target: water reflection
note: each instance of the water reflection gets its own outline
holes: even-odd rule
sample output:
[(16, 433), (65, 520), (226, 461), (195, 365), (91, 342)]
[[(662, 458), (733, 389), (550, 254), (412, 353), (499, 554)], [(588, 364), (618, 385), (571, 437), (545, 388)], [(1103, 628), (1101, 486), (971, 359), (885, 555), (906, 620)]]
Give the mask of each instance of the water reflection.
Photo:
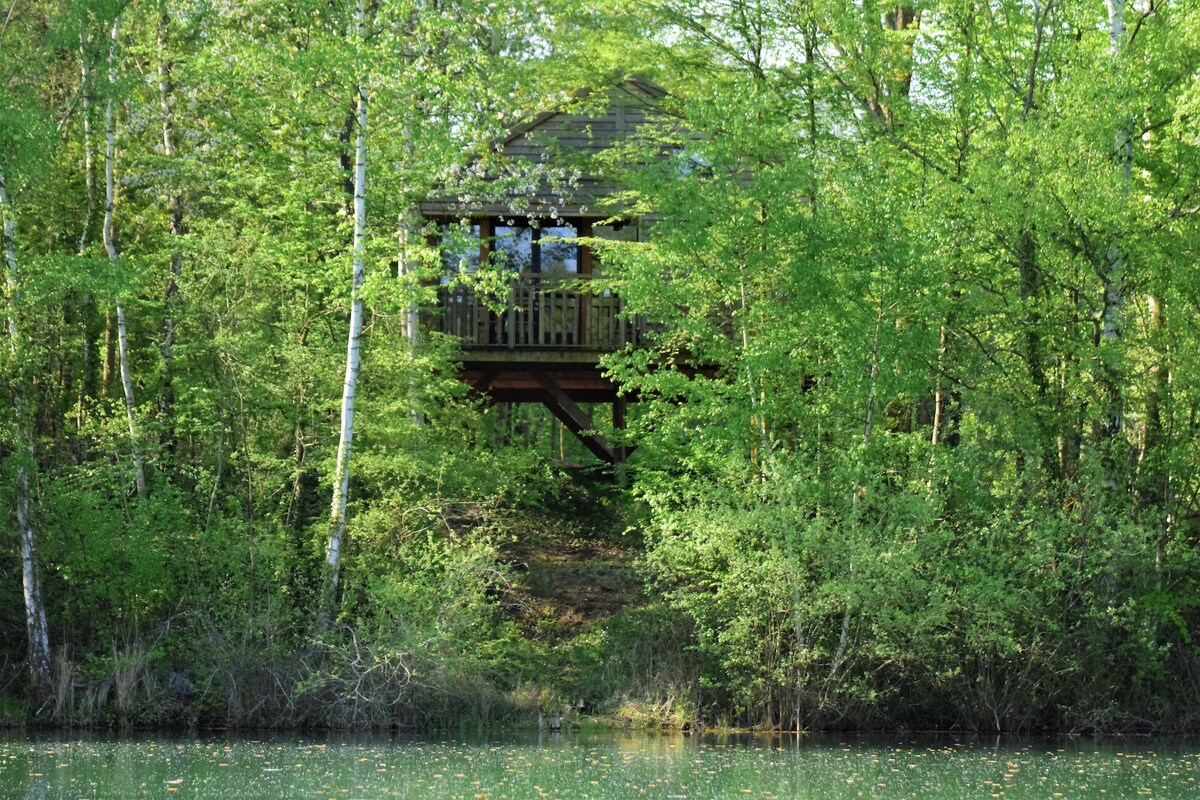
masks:
[(1193, 797), (1196, 793), (1200, 762), (1195, 743), (1188, 740), (1003, 739), (944, 736), (930, 737), (686, 735), (626, 732), (532, 731), (520, 734), (436, 739), (396, 736), (212, 736), (189, 739), (149, 736), (119, 738), (100, 735), (0, 738), (0, 798), (284, 798), (603, 798), (828, 797), (1140, 797)]

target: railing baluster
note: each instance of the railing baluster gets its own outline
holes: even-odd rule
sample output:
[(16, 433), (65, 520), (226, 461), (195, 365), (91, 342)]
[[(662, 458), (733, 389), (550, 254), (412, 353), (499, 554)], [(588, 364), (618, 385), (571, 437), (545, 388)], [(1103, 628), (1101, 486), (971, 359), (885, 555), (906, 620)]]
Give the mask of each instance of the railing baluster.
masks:
[(536, 295), (538, 288), (536, 280), (530, 285), (525, 285), (521, 288), (523, 293), (522, 322), (522, 330), (521, 345), (534, 345), (538, 343), (534, 335), (537, 327), (534, 314), (537, 309)]
[(592, 275), (559, 276), (555, 275), (522, 274), (510, 284), (507, 306), (499, 312), (491, 311), (472, 286), (448, 285), (439, 288), (440, 330), (475, 346), (570, 348), (613, 350), (630, 343), (640, 346), (645, 334), (645, 320), (640, 317), (626, 317), (626, 303), (619, 294), (593, 292)]
[(616, 315), (616, 298), (610, 297), (608, 299), (606, 311), (607, 327), (607, 344), (609, 348), (615, 349), (619, 346), (617, 326), (618, 322)]
[(615, 347), (615, 319), (612, 311), (613, 301), (611, 297), (607, 297), (604, 301), (604, 327), (605, 346), (611, 349)]
[(455, 335), (465, 337), (470, 330), (470, 318), (472, 310), (468, 290), (464, 287), (458, 287), (455, 292), (454, 303), (454, 309), (456, 318), (456, 326)]
[(564, 346), (568, 344), (566, 326), (565, 322), (566, 318), (566, 293), (561, 284), (554, 289), (554, 333), (550, 343), (554, 345)]
[(521, 290), (515, 282), (509, 292), (509, 330), (505, 331), (508, 342), (505, 343), (511, 348), (516, 343), (517, 333), (517, 302), (521, 296)]
[(619, 347), (624, 345), (626, 341), (626, 321), (623, 313), (624, 305), (622, 300), (618, 297), (617, 310), (617, 317), (619, 328), (619, 335), (616, 344)]
[(611, 348), (612, 344), (611, 321), (608, 306), (608, 298), (598, 298), (598, 312), (600, 327), (598, 331), (598, 336), (602, 339), (601, 344), (606, 348)]
[(474, 291), (468, 289), (465, 295), (465, 303), (468, 310), (467, 330), (464, 332), (464, 336), (474, 341), (482, 343), (480, 338), (481, 334), (479, 316), (478, 299)]
[[(535, 289), (530, 293), (531, 323), (531, 331), (530, 344), (536, 344), (541, 342), (541, 331), (542, 325), (541, 312), (542, 304), (541, 293), (544, 287), (544, 283), (539, 277), (536, 281)], [(532, 319), (535, 313), (539, 316), (535, 323)]]
[(478, 315), (478, 305), (477, 298), (474, 291), (468, 289), (465, 293), (464, 300), (464, 304), (467, 310), (467, 327), (464, 333), (464, 337), (469, 338), (478, 342), (480, 335)]

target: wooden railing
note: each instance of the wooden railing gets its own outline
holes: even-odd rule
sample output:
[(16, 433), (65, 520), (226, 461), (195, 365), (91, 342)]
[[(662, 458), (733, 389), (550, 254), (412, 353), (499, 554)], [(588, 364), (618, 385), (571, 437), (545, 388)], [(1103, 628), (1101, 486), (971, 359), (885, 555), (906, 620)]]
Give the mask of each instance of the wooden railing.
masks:
[(521, 273), (512, 280), (506, 301), (493, 311), (470, 286), (442, 286), (439, 299), (440, 311), (438, 330), (462, 339), (464, 347), (495, 348), (572, 349), (615, 350), (629, 343), (640, 344), (645, 330), (641, 320), (627, 316), (621, 297), (604, 290), (592, 291), (589, 276)]

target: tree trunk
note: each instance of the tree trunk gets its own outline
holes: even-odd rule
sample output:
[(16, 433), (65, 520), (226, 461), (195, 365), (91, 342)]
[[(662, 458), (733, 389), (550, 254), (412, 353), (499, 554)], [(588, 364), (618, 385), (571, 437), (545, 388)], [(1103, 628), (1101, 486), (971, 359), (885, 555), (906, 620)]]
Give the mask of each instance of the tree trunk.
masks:
[(1016, 257), (1019, 276), (1021, 301), (1026, 305), (1024, 325), (1025, 329), (1025, 347), (1029, 373), (1039, 401), (1043, 401), (1047, 395), (1048, 389), (1040, 330), (1041, 320), (1038, 306), (1041, 294), (1041, 275), (1038, 260), (1036, 239), (1032, 229), (1026, 228), (1019, 233), (1016, 249)]
[[(1169, 371), (1163, 363), (1163, 359), (1160, 352), (1149, 367), (1150, 386), (1147, 392), (1145, 407), (1145, 431), (1141, 461), (1154, 461), (1164, 443), (1163, 406), (1170, 385)], [(1147, 471), (1144, 494), (1146, 504), (1162, 502), (1166, 499), (1165, 487), (1166, 483), (1160, 464), (1153, 464)], [(1154, 340), (1162, 336), (1165, 327), (1164, 312), (1164, 300), (1156, 296), (1149, 296), (1148, 307), (1151, 336)], [(1162, 345), (1155, 341), (1155, 350)]]
[(1141, 452), (1138, 461), (1137, 499), (1140, 512), (1158, 512), (1151, 517), (1150, 524), (1158, 526), (1159, 534), (1156, 538), (1155, 561), (1156, 581), (1160, 590), (1167, 545), (1173, 533), (1175, 521), (1172, 511), (1172, 481), (1169, 463), (1169, 428), (1163, 422), (1164, 406), (1169, 403), (1170, 371), (1160, 350), (1165, 325), (1164, 312), (1164, 299), (1150, 295), (1148, 302), (1152, 349), (1156, 354), (1149, 369), (1145, 406), (1145, 428)]
[[(114, 262), (120, 259), (114, 229), (115, 191), (115, 94), (117, 82), (116, 58), (119, 35), (120, 16), (113, 20), (109, 56), (109, 84), (110, 94), (106, 106), (106, 199), (103, 232), (104, 243), (109, 259)], [(126, 316), (123, 302), (118, 302), (116, 309), (116, 325), (120, 375), (125, 401), (127, 421), (135, 472), (135, 486), (139, 497), (144, 496), (146, 491), (143, 460), (141, 455), (135, 415), (136, 404), (130, 366)]]
[[(80, 40), (82, 115), (82, 132), (84, 155), (84, 171), (86, 195), (86, 208), (77, 249), (78, 256), (84, 256), (91, 243), (97, 197), (95, 151), (92, 126), (93, 88), (91, 57), (86, 33), (81, 33)], [(95, 297), (89, 292), (82, 297), (79, 326), (81, 341), (81, 377), (77, 384), (75, 419), (77, 442), (81, 442), (85, 402), (90, 392), (95, 390), (97, 381), (93, 375), (94, 363), (93, 349), (95, 342), (93, 321), (96, 313)]]
[[(163, 426), (162, 443), (167, 453), (173, 454), (178, 449), (172, 420), (174, 399), (173, 350), (175, 335), (179, 288), (178, 283), (182, 267), (182, 254), (177, 244), (170, 255), (170, 269), (164, 298), (165, 306), (160, 350), (163, 361), (163, 384), (159, 407)], [(160, 6), (157, 37), (157, 66), (159, 99), (162, 117), (163, 147), (164, 156), (171, 162), (176, 156), (173, 107), (171, 100), (172, 85), (171, 78), (173, 63), (166, 58), (170, 20), (165, 1)], [(173, 241), (177, 242), (187, 232), (184, 223), (183, 202), (177, 185), (169, 186), (170, 232)]]
[(21, 455), (28, 463), (17, 466), (16, 514), (19, 532), (22, 566), (23, 591), (26, 614), (27, 634), (27, 658), (32, 681), (38, 696), (43, 698), (51, 687), (51, 657), (45, 608), (42, 598), (37, 562), (36, 534), (30, 518), (32, 495), (30, 473), (34, 459), (31, 433), (27, 422), (21, 421), (21, 446), (24, 451)]
[(305, 502), (304, 478), (307, 449), (305, 442), (303, 420), (298, 415), (294, 422), (293, 433), (294, 442), (293, 447), (293, 464), (292, 495), (284, 519), (285, 525), (292, 527), (299, 528)]
[[(23, 380), (13, 380), (13, 408), (17, 423), (16, 490), (15, 505), (21, 552), (23, 589), (27, 628), (27, 659), (33, 685), (38, 695), (43, 696), (49, 692), (51, 684), (51, 658), (45, 609), (42, 599), (36, 554), (36, 533), (31, 520), (32, 489), (31, 472), (36, 466), (33, 449), (33, 436), (22, 394)], [(16, 355), (21, 341), (15, 304), (18, 284), (15, 237), (16, 233), (16, 219), (10, 201), (4, 174), (0, 171), (0, 216), (3, 220), (3, 232), (8, 302), (8, 330), (11, 351)]]
[[(1100, 379), (1105, 405), (1101, 434), (1106, 481), (1111, 489), (1119, 485), (1117, 446), (1123, 431), (1123, 399), (1121, 383), (1121, 360), (1119, 350), (1124, 319), (1124, 283), (1126, 267), (1126, 255), (1119, 241), (1119, 233), (1114, 231), (1103, 259), (1101, 277), (1103, 288), (1100, 328)], [(1119, 69), (1118, 62), (1126, 43), (1125, 0), (1108, 0), (1110, 50), (1115, 70)], [(1127, 189), (1131, 177), (1132, 161), (1132, 141), (1128, 121), (1123, 121), (1115, 137), (1117, 165), (1123, 179), (1123, 186)]]
[[(327, 598), (321, 613), (327, 620), (337, 598), (346, 525), (346, 515), (349, 485), (355, 393), (360, 361), (360, 338), (362, 329), (363, 303), (360, 292), (365, 270), (365, 220), (366, 140), (368, 116), (368, 98), (365, 84), (360, 84), (357, 89), (355, 168), (353, 205), (354, 209), (353, 268), (350, 323), (342, 401), (339, 443), (335, 472), (326, 558), (328, 570)], [(366, 14), (365, 0), (358, 0), (356, 18), (357, 35), (360, 41), (365, 40)]]
[(816, 88), (818, 33), (818, 25), (810, 16), (805, 22), (803, 28), (803, 39), (805, 71), (804, 76), (804, 91), (806, 98), (806, 124), (808, 139), (808, 155), (809, 159), (807, 197), (810, 219), (815, 219), (818, 212), (818, 196), (820, 188), (820, 173), (818, 169), (819, 148), (818, 143), (818, 114)]
[(82, 114), (82, 128), (84, 155), (84, 170), (86, 193), (86, 208), (78, 245), (78, 254), (83, 257), (91, 240), (92, 228), (96, 202), (95, 156), (93, 143), (91, 114), (92, 106), (92, 82), (90, 57), (85, 34), (81, 33), (80, 38)]
[[(901, 41), (893, 56), (890, 73), (882, 82), (882, 96), (878, 99), (876, 112), (889, 127), (896, 124), (896, 108), (907, 102), (911, 88), (914, 52), (911, 41), (906, 38)], [(898, 4), (885, 13), (883, 23), (884, 29), (897, 33), (902, 33), (920, 26), (921, 11), (909, 5)]]

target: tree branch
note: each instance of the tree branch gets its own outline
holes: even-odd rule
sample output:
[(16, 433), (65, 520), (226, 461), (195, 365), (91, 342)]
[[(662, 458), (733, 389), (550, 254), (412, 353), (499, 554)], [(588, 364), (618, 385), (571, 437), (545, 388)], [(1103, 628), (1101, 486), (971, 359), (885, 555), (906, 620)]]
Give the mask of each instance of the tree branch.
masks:
[(3, 26), (0, 26), (0, 38), (4, 35), (13, 17), (16, 3), (16, 0), (12, 0), (4, 22)]
[(1139, 15), (1128, 38), (1127, 46), (1131, 46), (1134, 42), (1143, 25), (1150, 17), (1155, 15), (1161, 6), (1153, 0), (1149, 0), (1147, 10)]

